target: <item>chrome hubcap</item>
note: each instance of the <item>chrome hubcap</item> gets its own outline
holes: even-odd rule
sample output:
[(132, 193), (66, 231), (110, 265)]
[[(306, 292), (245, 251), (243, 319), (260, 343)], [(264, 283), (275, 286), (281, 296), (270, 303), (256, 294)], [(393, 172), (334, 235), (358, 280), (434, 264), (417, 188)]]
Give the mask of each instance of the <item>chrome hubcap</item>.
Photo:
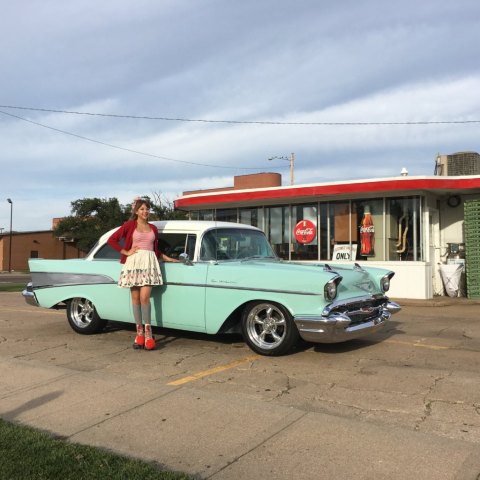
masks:
[(284, 340), (286, 333), (286, 322), (284, 314), (279, 308), (272, 304), (263, 303), (255, 306), (248, 314), (246, 322), (246, 329), (250, 340), (258, 346), (264, 349), (272, 349), (278, 347)]
[(93, 320), (94, 311), (95, 311), (93, 304), (89, 300), (82, 298), (76, 298), (71, 301), (70, 308), (71, 317), (74, 323), (80, 328), (84, 328), (88, 326)]

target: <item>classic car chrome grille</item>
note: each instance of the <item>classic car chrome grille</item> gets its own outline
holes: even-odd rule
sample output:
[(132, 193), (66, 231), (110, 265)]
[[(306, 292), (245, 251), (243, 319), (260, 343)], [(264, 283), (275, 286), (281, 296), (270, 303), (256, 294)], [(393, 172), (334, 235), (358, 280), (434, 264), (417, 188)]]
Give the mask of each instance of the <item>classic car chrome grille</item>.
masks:
[(379, 299), (365, 300), (335, 306), (331, 309), (330, 314), (342, 314), (348, 316), (351, 321), (350, 326), (361, 324), (369, 321), (378, 317), (383, 309), (385, 302), (384, 297)]

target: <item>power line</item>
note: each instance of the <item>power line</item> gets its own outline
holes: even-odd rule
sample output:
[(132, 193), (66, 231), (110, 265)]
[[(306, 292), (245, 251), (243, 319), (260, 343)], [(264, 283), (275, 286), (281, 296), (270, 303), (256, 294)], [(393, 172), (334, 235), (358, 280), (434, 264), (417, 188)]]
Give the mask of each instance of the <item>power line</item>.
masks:
[(112, 114), (72, 111), (29, 107), (6, 105), (0, 105), (0, 108), (4, 108), (54, 113), (89, 116), (108, 117), (112, 118), (131, 119), (153, 120), (162, 121), (189, 122), (231, 124), (245, 124), (268, 125), (327, 126), (386, 126), (390, 125), (394, 126), (411, 125), (432, 125), (455, 124), (473, 124), (480, 123), (480, 120), (457, 120), (435, 121), (409, 121), (387, 122), (375, 122), (371, 121), (365, 122), (291, 122), (269, 121), (259, 121), (223, 120), (179, 118), (169, 117), (160, 117)]
[(176, 159), (144, 152), (131, 149), (112, 144), (87, 137), (53, 127), (37, 122), (0, 110), (1, 114), (15, 118), (56, 132), (71, 136), (76, 138), (127, 152), (174, 162), (198, 166), (240, 170), (263, 170), (265, 167), (232, 167), (228, 166), (207, 164)]

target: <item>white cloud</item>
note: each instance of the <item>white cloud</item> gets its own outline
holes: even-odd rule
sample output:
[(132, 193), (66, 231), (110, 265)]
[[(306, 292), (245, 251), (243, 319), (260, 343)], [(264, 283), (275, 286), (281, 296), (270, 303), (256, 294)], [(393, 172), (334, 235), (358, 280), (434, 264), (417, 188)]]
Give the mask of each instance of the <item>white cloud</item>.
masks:
[[(0, 104), (97, 113), (180, 118), (299, 122), (377, 122), (477, 120), (480, 103), (480, 74), (475, 62), (476, 48), (480, 41), (480, 5), (469, 0), (459, 6), (445, 0), (407, 1), (395, 6), (378, 0), (336, 2), (277, 0), (229, 2), (206, 0), (200, 5), (190, 0), (156, 2), (151, 0), (66, 3), (59, 0), (33, 1), (21, 0), (7, 4), (2, 12), (2, 76), (0, 80)], [(295, 175), (297, 183), (396, 175), (404, 165), (412, 175), (432, 174), (435, 154), (463, 150), (480, 150), (476, 125), (304, 126), (199, 123), (126, 119), (2, 109), (47, 126), (150, 155), (141, 155), (71, 136), (0, 114), (1, 172), (0, 193), (15, 200), (17, 229), (49, 229), (51, 217), (68, 215), (71, 201), (88, 196), (116, 197), (125, 204), (134, 196), (159, 190), (172, 199), (183, 191), (232, 185), (234, 175), (254, 172), (247, 166), (282, 172), (288, 184), (288, 162), (268, 162), (268, 156), (296, 154)], [(9, 205), (0, 198), (0, 228), (9, 222)], [(184, 161), (163, 160), (157, 156)]]

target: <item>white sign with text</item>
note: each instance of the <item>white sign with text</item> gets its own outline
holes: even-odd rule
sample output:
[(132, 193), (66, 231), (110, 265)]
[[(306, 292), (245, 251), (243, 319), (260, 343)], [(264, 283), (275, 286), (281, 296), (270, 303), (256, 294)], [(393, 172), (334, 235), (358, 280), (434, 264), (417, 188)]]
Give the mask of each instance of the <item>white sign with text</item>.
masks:
[(357, 249), (357, 245), (355, 244), (349, 245), (351, 244), (336, 244), (333, 249), (332, 260), (341, 260), (352, 261), (356, 259)]

